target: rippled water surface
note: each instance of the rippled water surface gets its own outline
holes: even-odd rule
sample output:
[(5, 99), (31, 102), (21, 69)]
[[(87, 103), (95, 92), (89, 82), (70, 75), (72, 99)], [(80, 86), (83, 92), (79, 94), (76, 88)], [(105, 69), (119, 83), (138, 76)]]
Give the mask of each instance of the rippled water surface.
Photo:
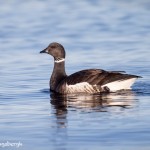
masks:
[[(7, 143), (23, 143), (19, 148), (24, 150), (28, 149), (45, 150), (53, 149), (68, 150), (72, 149), (101, 150), (150, 150), (150, 70), (150, 9), (150, 0), (133, 0), (127, 1), (110, 0), (106, 1), (102, 0), (88, 0), (78, 1), (57, 0), (53, 1), (45, 0), (12, 0), (0, 1), (0, 2), (0, 149), (16, 149), (16, 145), (10, 145)], [(125, 91), (116, 93), (99, 95), (86, 95), (82, 94), (78, 95), (57, 95), (49, 92), (49, 87), (48, 83), (53, 67), (53, 59), (46, 54), (41, 55), (38, 53), (50, 43), (56, 41), (64, 45), (67, 53), (66, 64), (66, 71), (69, 74), (82, 69), (93, 68), (99, 68), (107, 70), (124, 70), (128, 73), (139, 75), (143, 77), (134, 84), (132, 91)]]

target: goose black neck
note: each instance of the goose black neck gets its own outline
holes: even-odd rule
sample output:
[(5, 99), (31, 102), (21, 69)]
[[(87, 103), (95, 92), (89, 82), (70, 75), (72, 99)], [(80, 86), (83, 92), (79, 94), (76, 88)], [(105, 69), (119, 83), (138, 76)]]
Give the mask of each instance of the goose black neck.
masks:
[(62, 62), (58, 62), (60, 63), (55, 62), (54, 65), (53, 73), (57, 74), (58, 75), (63, 75), (64, 76), (65, 75), (66, 77), (65, 66), (65, 62), (64, 61)]
[(56, 62), (55, 61), (54, 66), (52, 74), (50, 81), (50, 86), (51, 90), (54, 90), (61, 81), (62, 80), (67, 76), (65, 70), (65, 62), (63, 61), (58, 63)]

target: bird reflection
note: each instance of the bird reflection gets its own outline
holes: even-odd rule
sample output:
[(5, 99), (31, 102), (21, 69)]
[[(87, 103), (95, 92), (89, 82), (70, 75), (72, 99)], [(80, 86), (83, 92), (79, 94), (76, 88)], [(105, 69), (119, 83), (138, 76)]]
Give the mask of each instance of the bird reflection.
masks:
[[(64, 95), (56, 93), (50, 93), (50, 101), (54, 109), (57, 120), (57, 122), (61, 128), (64, 127), (66, 127), (67, 121), (67, 113), (70, 111), (76, 111), (78, 110), (91, 112), (95, 111), (96, 112), (108, 112), (110, 107), (114, 107), (115, 108), (119, 107), (124, 109), (128, 108), (134, 104), (135, 96), (133, 92), (129, 90), (127, 91), (120, 91), (116, 93), (102, 94), (70, 94)], [(115, 111), (114, 108), (113, 110)]]
[(97, 108), (97, 109), (102, 107), (117, 106), (122, 107), (131, 106), (135, 97), (134, 93), (133, 92), (128, 90), (129, 91), (121, 91), (116, 93), (102, 94), (69, 94), (65, 95), (56, 93), (51, 93), (50, 96), (51, 100), (51, 104), (54, 105), (55, 109), (57, 110), (56, 114), (58, 115), (62, 113), (67, 111), (67, 109), (71, 107), (74, 108)]

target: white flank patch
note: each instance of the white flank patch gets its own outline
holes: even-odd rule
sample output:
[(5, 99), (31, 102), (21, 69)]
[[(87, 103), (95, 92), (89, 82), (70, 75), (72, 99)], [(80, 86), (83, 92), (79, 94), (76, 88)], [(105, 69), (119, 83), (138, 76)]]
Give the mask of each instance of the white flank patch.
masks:
[(102, 86), (103, 87), (107, 86), (110, 90), (112, 92), (114, 92), (120, 90), (127, 89), (131, 89), (132, 84), (134, 83), (137, 78), (133, 78), (125, 80), (120, 80), (109, 83)]
[(86, 82), (81, 82), (83, 83), (79, 83), (72, 85), (70, 85), (66, 84), (67, 93), (94, 93), (95, 91), (92, 86), (91, 84), (90, 86), (90, 84)]
[(65, 61), (65, 60), (66, 59), (62, 58), (58, 60), (55, 60), (55, 63), (59, 63)]

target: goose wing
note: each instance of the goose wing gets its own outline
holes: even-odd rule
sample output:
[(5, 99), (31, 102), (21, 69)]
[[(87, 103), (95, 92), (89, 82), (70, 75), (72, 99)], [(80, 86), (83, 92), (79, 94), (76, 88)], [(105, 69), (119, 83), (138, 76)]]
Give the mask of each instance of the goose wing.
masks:
[[(127, 80), (133, 78), (137, 78), (140, 76), (125, 74), (119, 72), (121, 71), (107, 71), (99, 69), (89, 69), (87, 70), (82, 70), (78, 72), (74, 73), (69, 76), (66, 77), (60, 84), (57, 89), (57, 91), (61, 93), (63, 91), (65, 91), (65, 87), (66, 85), (71, 88), (75, 88), (71, 90), (74, 90), (78, 91), (82, 91), (82, 89), (79, 89), (85, 87), (86, 89), (92, 92), (92, 89), (95, 85), (97, 87), (99, 91), (103, 90), (100, 88), (102, 87), (109, 83), (117, 81), (122, 81)], [(91, 85), (92, 87), (91, 89)]]
[(83, 82), (87, 82), (92, 85), (102, 85), (112, 82), (119, 80), (125, 80), (133, 78), (138, 78), (139, 76), (127, 74), (123, 74), (122, 71), (107, 71), (99, 69), (87, 69), (89, 70), (84, 70), (77, 72), (73, 74), (72, 74), (66, 78), (66, 83), (69, 85), (71, 85)]

